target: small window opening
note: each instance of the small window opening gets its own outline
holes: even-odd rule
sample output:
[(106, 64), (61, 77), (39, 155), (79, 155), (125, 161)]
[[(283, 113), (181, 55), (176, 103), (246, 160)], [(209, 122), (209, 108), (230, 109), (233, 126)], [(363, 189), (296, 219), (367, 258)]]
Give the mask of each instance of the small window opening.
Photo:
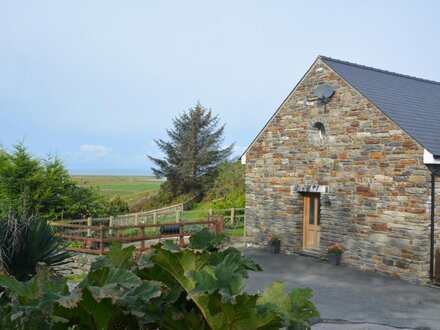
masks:
[(325, 138), (326, 134), (325, 128), (324, 124), (320, 122), (317, 122), (312, 126), (318, 130), (319, 137), (322, 141)]

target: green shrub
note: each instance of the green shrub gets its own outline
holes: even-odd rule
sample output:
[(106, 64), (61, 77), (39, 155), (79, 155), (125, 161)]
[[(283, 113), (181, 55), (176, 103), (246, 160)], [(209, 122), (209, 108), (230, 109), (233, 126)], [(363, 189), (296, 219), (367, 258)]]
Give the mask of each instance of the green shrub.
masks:
[(36, 274), (36, 268), (39, 263), (43, 263), (49, 266), (53, 266), (63, 264), (70, 254), (65, 248), (66, 244), (63, 240), (55, 235), (53, 229), (45, 220), (29, 219), (18, 219), (15, 215), (10, 215), (5, 219), (0, 221), (0, 260), (8, 273), (20, 281), (26, 281)]
[(6, 329), (14, 324), (16, 328), (49, 329), (276, 329), (285, 327), (292, 329), (310, 329), (310, 319), (320, 315), (311, 301), (311, 289), (295, 289), (285, 294), (282, 282), (275, 282), (261, 294), (249, 294), (244, 291), (244, 280), (250, 271), (261, 271), (260, 267), (233, 246), (223, 250), (216, 248), (223, 238), (203, 230), (192, 236), (189, 248), (181, 248), (169, 240), (155, 246), (152, 252), (139, 258), (134, 257), (134, 247), (122, 248), (120, 243), (113, 245), (109, 254), (97, 260), (83, 281), (69, 294), (65, 278), (51, 278), (45, 270), (28, 282), (21, 284), (11, 277), (0, 275), (0, 286), (5, 287), (5, 293), (0, 299), (0, 327)]
[(245, 167), (237, 160), (223, 163), (218, 167), (218, 175), (215, 180), (212, 188), (209, 192), (206, 199), (211, 201), (212, 208), (218, 209), (231, 208), (243, 208), (245, 205)]
[(9, 153), (4, 150), (0, 149), (0, 219), (5, 217), (13, 211), (18, 217), (28, 217), (32, 216), (40, 219), (52, 221), (62, 219), (75, 219), (91, 217), (100, 217), (123, 214), (129, 212), (128, 204), (119, 198), (111, 199), (101, 194), (99, 190), (85, 187), (78, 187), (69, 175), (62, 161), (56, 158), (49, 157), (43, 160), (37, 158), (28, 152), (24, 145), (20, 143), (15, 146), (13, 152)]
[(126, 202), (119, 196), (118, 196), (111, 199), (107, 202), (105, 213), (109, 216), (115, 216), (129, 213), (130, 209), (127, 202)]

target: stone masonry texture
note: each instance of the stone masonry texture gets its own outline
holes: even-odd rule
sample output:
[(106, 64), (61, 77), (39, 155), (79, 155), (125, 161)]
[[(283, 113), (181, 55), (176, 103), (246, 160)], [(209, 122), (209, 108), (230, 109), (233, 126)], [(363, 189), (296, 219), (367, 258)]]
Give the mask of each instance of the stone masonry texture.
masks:
[[(344, 247), (343, 263), (365, 270), (377, 271), (414, 282), (423, 283), (429, 281), (430, 208), (430, 171), (423, 163), (423, 148), (384, 114), (318, 59), (251, 146), (246, 154), (246, 211), (247, 233), (253, 246), (266, 246), (268, 234), (279, 233), (282, 241), (281, 250), (285, 253), (290, 253), (303, 249), (303, 195), (294, 188), (300, 185), (318, 185), (325, 188), (327, 192), (321, 194), (321, 236), (319, 252), (324, 254), (327, 246), (333, 242), (341, 242)], [(318, 101), (309, 102), (314, 87), (323, 83), (329, 84), (335, 89), (335, 93), (326, 105)], [(325, 133), (322, 139), (315, 125), (318, 121), (324, 125)]]

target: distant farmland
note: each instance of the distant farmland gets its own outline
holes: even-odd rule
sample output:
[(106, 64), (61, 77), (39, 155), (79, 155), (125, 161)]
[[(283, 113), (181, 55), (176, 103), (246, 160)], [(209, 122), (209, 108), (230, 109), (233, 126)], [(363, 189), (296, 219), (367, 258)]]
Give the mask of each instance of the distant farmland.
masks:
[(131, 205), (136, 204), (137, 201), (147, 195), (159, 190), (160, 186), (164, 181), (163, 180), (159, 180), (152, 176), (98, 176), (76, 175), (71, 175), (72, 179), (76, 182), (78, 186), (89, 187), (93, 187), (99, 189), (104, 194), (111, 197), (120, 196)]

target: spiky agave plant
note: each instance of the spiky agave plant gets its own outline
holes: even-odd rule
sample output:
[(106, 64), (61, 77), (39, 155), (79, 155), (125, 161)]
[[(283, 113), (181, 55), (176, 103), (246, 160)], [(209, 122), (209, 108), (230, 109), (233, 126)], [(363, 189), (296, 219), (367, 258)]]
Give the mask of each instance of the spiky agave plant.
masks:
[(36, 274), (36, 268), (38, 263), (42, 262), (49, 266), (54, 266), (64, 264), (71, 254), (66, 250), (66, 243), (60, 238), (56, 236), (53, 229), (46, 221), (29, 217), (22, 219), (17, 218), (14, 214), (9, 214), (6, 219), (0, 221), (0, 254), (2, 267), (11, 275), (20, 281), (24, 281), (28, 280)]

